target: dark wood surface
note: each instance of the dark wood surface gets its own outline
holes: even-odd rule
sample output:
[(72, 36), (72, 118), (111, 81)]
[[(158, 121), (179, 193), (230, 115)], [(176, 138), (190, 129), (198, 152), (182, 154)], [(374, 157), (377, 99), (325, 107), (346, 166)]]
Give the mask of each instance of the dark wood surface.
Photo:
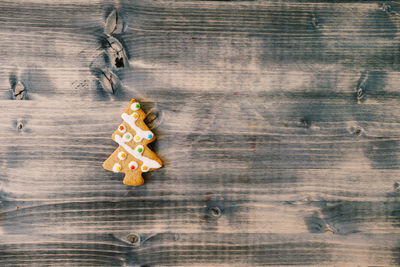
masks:
[[(400, 140), (399, 47), (400, 6), (398, 2), (368, 1), (93, 1), (1, 0), (0, 5), (0, 207), (0, 266), (217, 266), (296, 265), (309, 266), (400, 266), (400, 191), (399, 150)], [(148, 122), (158, 138), (151, 147), (165, 163), (164, 168), (145, 175), (145, 186), (129, 187), (122, 184), (123, 175), (102, 170), (101, 164), (118, 145), (110, 139), (121, 120), (120, 115), (132, 96), (139, 99), (149, 116)], [(124, 24), (124, 32), (116, 35), (129, 61), (125, 68), (113, 68), (104, 28), (107, 16), (116, 9)], [(116, 80), (104, 80), (102, 70), (114, 72)]]

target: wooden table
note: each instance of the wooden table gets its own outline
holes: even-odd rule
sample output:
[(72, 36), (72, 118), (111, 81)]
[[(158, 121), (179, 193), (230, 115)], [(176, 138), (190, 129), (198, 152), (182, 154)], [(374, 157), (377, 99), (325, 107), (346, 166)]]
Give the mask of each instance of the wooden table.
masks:
[[(400, 3), (392, 1), (161, 1), (1, 0), (0, 5), (0, 230), (0, 266), (7, 266), (204, 266), (311, 265), (320, 266), (400, 266), (400, 180), (399, 176), (400, 98), (399, 90), (400, 32)], [(117, 146), (110, 136), (121, 121), (120, 114), (132, 97), (139, 99), (151, 118), (147, 121), (158, 138), (151, 147), (165, 163), (164, 168), (147, 174), (143, 187), (129, 187), (122, 184), (123, 175), (102, 170), (101, 164)], [(129, 60), (129, 67), (115, 68), (106, 55), (108, 49), (104, 26), (107, 17), (115, 9), (125, 25), (124, 33), (114, 35), (121, 43)], [(100, 69), (111, 70), (120, 81), (113, 94), (102, 81)]]

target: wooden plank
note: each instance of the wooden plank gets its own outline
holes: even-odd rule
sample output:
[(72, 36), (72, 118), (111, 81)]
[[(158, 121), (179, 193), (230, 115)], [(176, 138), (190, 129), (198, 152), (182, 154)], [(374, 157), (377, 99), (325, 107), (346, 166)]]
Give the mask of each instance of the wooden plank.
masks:
[[(222, 3), (205, 5), (201, 3), (176, 3), (171, 6), (152, 1), (122, 3), (121, 12), (128, 26), (126, 32), (119, 37), (127, 48), (133, 68), (119, 71), (119, 75), (126, 86), (136, 94), (160, 85), (198, 90), (241, 91), (269, 91), (284, 88), (297, 88), (296, 83), (313, 76), (321, 83), (321, 71), (325, 74), (338, 73), (338, 79), (327, 79), (325, 84), (310, 84), (326, 91), (326, 86), (336, 88), (334, 83), (342, 82), (346, 73), (353, 73), (352, 84), (344, 84), (347, 91), (353, 89), (363, 72), (377, 71), (380, 78), (385, 78), (388, 72), (397, 71), (399, 39), (396, 34), (398, 25), (397, 6), (393, 3), (392, 12), (385, 12), (375, 2), (359, 3), (291, 3), (279, 4), (272, 2), (258, 3)], [(14, 48), (2, 53), (5, 64), (0, 72), (4, 93), (8, 90), (9, 75), (16, 75), (26, 82), (33, 98), (36, 93), (43, 97), (71, 97), (107, 100), (91, 72), (93, 68), (107, 65), (103, 57), (106, 36), (102, 32), (105, 3), (100, 5), (96, 3), (79, 5), (75, 4), (46, 5), (39, 2), (21, 5), (4, 2), (2, 8), (9, 17), (3, 21), (1, 46)], [(313, 16), (319, 18), (319, 28), (313, 27)], [(293, 73), (297, 79), (290, 79), (291, 75), (282, 75), (290, 70), (300, 73)], [(271, 76), (280, 82), (279, 87), (271, 82)]]
[[(100, 234), (121, 233), (124, 239), (131, 231), (147, 234), (169, 231), (192, 235), (206, 231), (212, 231), (242, 234), (255, 232), (262, 233), (302, 236), (302, 242), (309, 242), (305, 233), (333, 233), (339, 235), (356, 235), (363, 239), (372, 234), (378, 235), (370, 244), (382, 237), (378, 234), (398, 233), (397, 222), (398, 196), (392, 185), (398, 175), (395, 147), (391, 147), (397, 138), (395, 130), (398, 125), (396, 106), (386, 106), (377, 110), (375, 105), (364, 105), (365, 114), (376, 112), (374, 116), (368, 116), (366, 124), (374, 126), (375, 137), (365, 130), (359, 136), (350, 131), (354, 112), (342, 112), (343, 116), (335, 122), (315, 121), (308, 128), (289, 110), (293, 103), (269, 104), (267, 100), (263, 101), (275, 117), (261, 116), (254, 110), (241, 117), (241, 109), (252, 111), (258, 107), (242, 101), (242, 97), (232, 95), (226, 104), (220, 105), (218, 94), (201, 96), (215, 113), (214, 124), (223, 126), (207, 128), (211, 121), (197, 116), (204, 104), (195, 106), (196, 99), (182, 109), (170, 105), (171, 100), (164, 96), (158, 104), (163, 113), (157, 149), (167, 160), (165, 169), (153, 173), (143, 189), (127, 188), (120, 183), (120, 177), (102, 170), (99, 165), (116, 146), (107, 135), (119, 124), (119, 106), (112, 102), (24, 101), (15, 105), (13, 101), (2, 101), (11, 117), (1, 119), (1, 127), (8, 130), (0, 136), (2, 140), (16, 139), (18, 146), (4, 141), (0, 151), (2, 166), (7, 166), (2, 185), (3, 197), (3, 219), (2, 228), (4, 232), (23, 235), (28, 229), (37, 233), (78, 234), (87, 233)], [(327, 114), (336, 114), (335, 110), (351, 109), (355, 104), (333, 105), (326, 104)], [(391, 164), (378, 159), (387, 153), (394, 155)], [(303, 99), (301, 110), (308, 109), (314, 100)], [(25, 125), (19, 133), (15, 126), (20, 116)], [(367, 257), (370, 249), (364, 249), (359, 257)], [(192, 255), (196, 258), (198, 247), (192, 247)], [(378, 145), (371, 159), (369, 150)], [(152, 264), (152, 256), (143, 261)], [(53, 113), (54, 106), (63, 111)], [(186, 99), (175, 94), (173, 99)], [(346, 247), (351, 240), (341, 241)], [(388, 118), (385, 122), (378, 121), (381, 117)], [(101, 120), (98, 115), (99, 110), (103, 111)], [(216, 208), (222, 214), (215, 214)], [(228, 261), (223, 257), (220, 262)], [(30, 114), (27, 118), (21, 114)], [(22, 165), (26, 168), (15, 168)]]
[[(309, 235), (305, 236), (298, 236), (294, 239), (288, 236), (282, 235), (248, 234), (227, 234), (212, 232), (205, 234), (180, 234), (167, 232), (148, 235), (144, 234), (140, 236), (139, 241), (133, 244), (121, 239), (118, 234), (114, 235), (89, 234), (61, 236), (46, 236), (47, 242), (40, 244), (28, 243), (25, 238), (17, 239), (19, 244), (10, 244), (6, 247), (2, 247), (4, 258), (10, 260), (19, 265), (39, 264), (44, 266), (57, 261), (70, 265), (92, 265), (97, 266), (126, 264), (131, 266), (160, 264), (167, 265), (186, 265), (190, 262), (195, 262), (201, 265), (210, 266), (223, 263), (231, 265), (312, 265), (317, 262), (321, 264), (329, 264), (334, 261), (339, 265), (349, 265), (349, 263), (367, 264), (372, 261), (379, 265), (388, 265), (387, 259), (391, 254), (387, 247), (381, 246), (382, 240), (376, 240), (377, 244), (371, 245), (364, 244), (368, 240), (355, 237), (345, 245), (330, 236), (317, 237)], [(303, 238), (309, 241), (303, 242)], [(363, 254), (359, 252), (369, 253), (371, 254)]]
[[(6, 49), (0, 55), (0, 165), (0, 265), (81, 266), (147, 266), (151, 265), (196, 266), (236, 265), (399, 266), (399, 156), (400, 118), (398, 84), (399, 42), (398, 31), (400, 6), (396, 3), (372, 1), (312, 2), (244, 1), (224, 2), (202, 1), (66, 1), (24, 0), (23, 2), (0, 1), (0, 45)], [(120, 113), (131, 97), (139, 98), (144, 109), (155, 114), (154, 129), (157, 139), (152, 148), (165, 163), (163, 169), (147, 174), (145, 186), (135, 188), (122, 185), (122, 176), (102, 170), (101, 163), (118, 146), (109, 138), (121, 120)], [(118, 9), (127, 29), (118, 36), (129, 57), (129, 68), (112, 69), (106, 55), (106, 37), (102, 30), (107, 16), (114, 8)], [(103, 89), (96, 76), (99, 68), (111, 68), (121, 82), (114, 95)], [(26, 87), (27, 100), (12, 100), (11, 89), (19, 81)]]

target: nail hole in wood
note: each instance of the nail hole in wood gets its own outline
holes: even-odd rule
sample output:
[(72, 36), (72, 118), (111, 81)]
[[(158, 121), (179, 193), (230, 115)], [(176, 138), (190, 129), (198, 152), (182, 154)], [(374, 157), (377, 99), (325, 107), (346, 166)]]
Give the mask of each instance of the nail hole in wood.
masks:
[(127, 240), (131, 243), (134, 244), (138, 244), (140, 241), (140, 236), (137, 234), (130, 234), (127, 236)]

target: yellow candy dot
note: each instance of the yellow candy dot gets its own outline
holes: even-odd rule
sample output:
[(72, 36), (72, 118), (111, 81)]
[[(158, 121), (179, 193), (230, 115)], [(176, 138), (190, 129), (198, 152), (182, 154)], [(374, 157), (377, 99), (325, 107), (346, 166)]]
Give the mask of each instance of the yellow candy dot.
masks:
[(143, 168), (142, 166), (143, 170), (147, 170), (147, 166), (143, 166)]
[(116, 172), (120, 172), (121, 168), (121, 165), (119, 163), (115, 163), (113, 167), (113, 171)]
[(136, 135), (135, 140), (139, 140), (140, 138), (141, 137), (137, 136)]
[(136, 119), (138, 118), (138, 114), (136, 113), (132, 116)]

